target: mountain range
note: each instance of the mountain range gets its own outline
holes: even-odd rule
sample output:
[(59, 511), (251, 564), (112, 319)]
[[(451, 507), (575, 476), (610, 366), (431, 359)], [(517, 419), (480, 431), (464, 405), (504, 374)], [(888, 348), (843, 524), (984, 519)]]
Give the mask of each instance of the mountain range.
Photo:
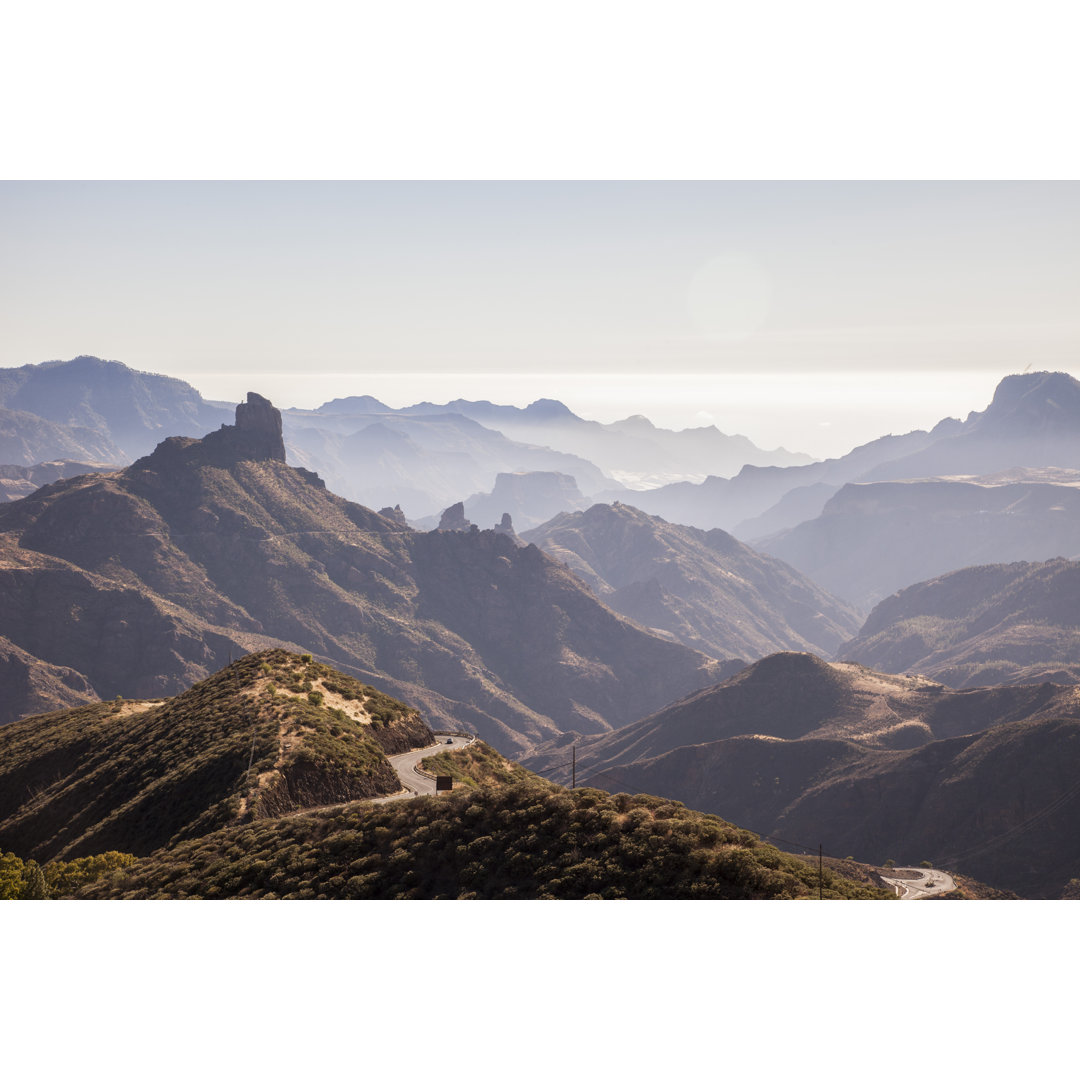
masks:
[(241, 653), (284, 646), (313, 653), (415, 705), (436, 722), (477, 729), (498, 748), (519, 749), (568, 729), (605, 730), (640, 716), (723, 673), (719, 661), (647, 632), (601, 605), (576, 577), (537, 550), (494, 531), (416, 533), (392, 514), (385, 516), (331, 494), (316, 474), (286, 465), (280, 414), (267, 400), (254, 394), (236, 409), (236, 422), (198, 439), (172, 436), (125, 470), (61, 480), (0, 508), (0, 582), (8, 601), (0, 611), (0, 635), (37, 660), (81, 673), (101, 698), (159, 696), (185, 689)]

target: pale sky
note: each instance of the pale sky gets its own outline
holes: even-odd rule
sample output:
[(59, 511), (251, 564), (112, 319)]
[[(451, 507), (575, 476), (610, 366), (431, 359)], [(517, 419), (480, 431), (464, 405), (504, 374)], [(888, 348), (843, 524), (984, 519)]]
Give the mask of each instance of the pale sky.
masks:
[(463, 396), (523, 405), (538, 397), (557, 397), (588, 418), (610, 421), (635, 412), (675, 429), (710, 423), (768, 446), (832, 455), (882, 433), (898, 433), (985, 406), (999, 378), (1026, 368), (1080, 371), (1080, 182), (583, 181), (579, 182), (63, 182), (0, 183), (0, 367), (90, 354), (189, 380), (207, 397), (234, 400), (254, 388), (281, 405), (310, 407), (336, 396), (369, 392), (394, 406)]

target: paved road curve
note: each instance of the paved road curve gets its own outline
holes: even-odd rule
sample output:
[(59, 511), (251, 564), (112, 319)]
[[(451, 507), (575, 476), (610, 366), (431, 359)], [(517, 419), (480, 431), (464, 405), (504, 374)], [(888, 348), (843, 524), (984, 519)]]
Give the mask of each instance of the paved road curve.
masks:
[(449, 749), (465, 747), (475, 741), (472, 737), (439, 735), (435, 745), (387, 758), (397, 773), (405, 790), (396, 794), (370, 801), (378, 802), (409, 798), (419, 795), (434, 795), (436, 790), (434, 780), (414, 772), (414, 766), (424, 758)]
[(916, 867), (898, 867), (894, 870), (909, 872), (919, 876), (901, 878), (882, 875), (884, 881), (896, 889), (898, 896), (901, 900), (914, 900), (951, 891), (957, 887), (951, 876), (941, 871)]

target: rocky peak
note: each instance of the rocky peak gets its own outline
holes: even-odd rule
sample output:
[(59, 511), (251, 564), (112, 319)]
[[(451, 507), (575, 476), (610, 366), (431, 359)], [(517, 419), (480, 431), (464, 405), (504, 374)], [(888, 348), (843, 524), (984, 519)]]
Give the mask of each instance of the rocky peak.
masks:
[(990, 406), (981, 415), (976, 414), (978, 430), (983, 434), (1028, 435), (1047, 433), (1062, 434), (1075, 434), (1080, 424), (1080, 383), (1067, 373), (1042, 371), (1007, 376), (999, 383)]
[(136, 468), (144, 463), (160, 466), (181, 456), (185, 461), (194, 458), (199, 462), (224, 467), (243, 460), (263, 461), (270, 460), (285, 462), (286, 458), (282, 432), (282, 421), (280, 412), (269, 400), (254, 392), (248, 392), (247, 401), (236, 406), (236, 425), (223, 424), (219, 430), (209, 433), (201, 441), (174, 436), (159, 443), (151, 455), (135, 463)]
[(438, 527), (438, 531), (469, 531), (470, 523), (465, 515), (463, 502), (458, 502), (447, 508), (443, 512)]

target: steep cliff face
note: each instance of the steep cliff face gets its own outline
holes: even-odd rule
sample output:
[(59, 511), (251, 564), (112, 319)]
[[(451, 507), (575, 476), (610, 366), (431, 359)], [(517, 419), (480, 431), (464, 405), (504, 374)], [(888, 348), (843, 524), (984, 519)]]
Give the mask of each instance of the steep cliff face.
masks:
[(5, 639), (0, 637), (0, 726), (18, 719), (23, 715), (49, 712), (95, 701), (97, 696), (89, 680), (75, 669), (46, 663)]

